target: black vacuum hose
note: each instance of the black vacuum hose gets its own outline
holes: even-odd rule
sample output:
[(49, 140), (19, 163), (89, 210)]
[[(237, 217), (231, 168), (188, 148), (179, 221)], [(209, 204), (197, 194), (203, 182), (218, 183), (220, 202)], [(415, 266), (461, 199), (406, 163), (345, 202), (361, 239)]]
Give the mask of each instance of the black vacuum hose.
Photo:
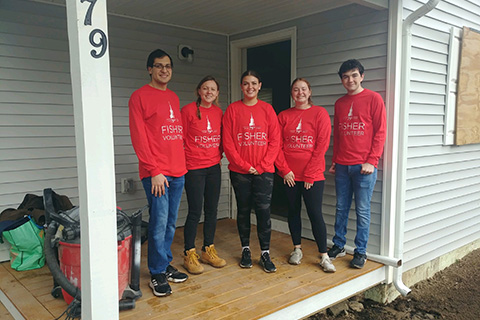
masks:
[[(58, 227), (58, 223), (52, 221), (48, 226), (45, 235), (45, 250), (46, 262), (57, 284), (61, 286), (66, 292), (76, 300), (81, 301), (81, 290), (70, 282), (65, 276), (61, 270), (56, 256), (54, 251), (52, 247), (52, 240), (57, 231)], [(135, 308), (135, 301), (129, 299), (119, 300), (119, 310), (126, 310)]]
[(46, 230), (45, 237), (45, 252), (46, 262), (57, 284), (61, 286), (67, 293), (76, 299), (80, 301), (81, 299), (81, 290), (71, 283), (69, 281), (62, 272), (59, 265), (57, 258), (52, 247), (52, 240), (57, 231), (58, 227), (58, 223), (52, 221), (48, 226)]

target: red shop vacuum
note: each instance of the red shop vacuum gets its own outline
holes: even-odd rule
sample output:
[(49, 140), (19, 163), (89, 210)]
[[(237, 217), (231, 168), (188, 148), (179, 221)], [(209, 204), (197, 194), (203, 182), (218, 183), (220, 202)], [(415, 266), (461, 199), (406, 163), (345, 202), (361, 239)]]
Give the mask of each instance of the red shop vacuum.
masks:
[[(81, 314), (81, 292), (80, 288), (81, 280), (80, 235), (80, 210), (78, 206), (66, 211), (55, 212), (51, 188), (43, 190), (46, 223), (45, 242), (45, 251), (46, 261), (54, 280), (54, 286), (51, 292), (52, 296), (57, 298), (62, 296), (69, 306), (65, 312), (68, 318), (79, 318)], [(126, 310), (135, 308), (135, 300), (142, 296), (140, 288), (140, 264), (142, 236), (142, 214), (148, 205), (129, 216), (121, 210), (117, 209), (118, 278), (119, 310)]]

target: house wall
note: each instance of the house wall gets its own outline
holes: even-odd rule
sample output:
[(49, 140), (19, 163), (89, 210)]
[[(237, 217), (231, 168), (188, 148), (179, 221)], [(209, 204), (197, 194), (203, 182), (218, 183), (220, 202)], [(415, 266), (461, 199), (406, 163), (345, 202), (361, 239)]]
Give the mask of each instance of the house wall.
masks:
[[(10, 207), (17, 207), (26, 193), (42, 194), (44, 188), (51, 187), (58, 193), (68, 195), (74, 204), (78, 203), (76, 158), (66, 16), (65, 7), (21, 0), (1, 2), (0, 11), (0, 195), (0, 211)], [(144, 191), (138, 176), (137, 158), (131, 145), (128, 124), (128, 101), (132, 92), (150, 81), (145, 65), (148, 54), (159, 47), (171, 54), (175, 66), (173, 78), (169, 87), (178, 94), (182, 106), (196, 99), (194, 91), (198, 81), (206, 75), (211, 74), (219, 80), (221, 88), (220, 101), (224, 110), (227, 104), (228, 73), (227, 58), (227, 40), (226, 36), (168, 26), (110, 15), (108, 22), (112, 94), (115, 154), (116, 193), (118, 205), (130, 213), (146, 204)], [(227, 173), (224, 169), (222, 192), (219, 205), (219, 217), (229, 216), (229, 184)], [(196, 51), (193, 63), (181, 61), (177, 58), (177, 47), (180, 43), (189, 45)], [(132, 194), (120, 194), (120, 178), (134, 178), (136, 192)], [(183, 195), (178, 224), (183, 225), (186, 215), (186, 197)]]
[[(409, 115), (405, 215), (404, 270), (414, 268), (468, 244), (480, 238), (480, 144), (457, 146), (443, 145), (443, 137), (446, 113), (447, 87), (447, 68), (450, 31), (452, 27), (461, 28), (465, 26), (480, 30), (480, 2), (464, 0), (442, 0), (434, 10), (416, 22), (412, 29), (412, 47)], [(403, 0), (404, 18), (427, 1)]]
[[(364, 87), (379, 92), (385, 100), (386, 81), (388, 10), (378, 11), (357, 5), (351, 5), (345, 7), (305, 17), (269, 27), (231, 36), (231, 40), (237, 40), (296, 26), (297, 30), (297, 51), (296, 55), (297, 71), (297, 77), (305, 77), (312, 85), (312, 98), (315, 104), (325, 107), (329, 113), (333, 124), (334, 104), (337, 99), (346, 93), (337, 73), (342, 62), (352, 58), (360, 59), (366, 70), (365, 74)], [(382, 191), (383, 159), (379, 164), (378, 178), (372, 200), (372, 219), (368, 249), (370, 253), (380, 254), (380, 247)], [(336, 200), (335, 196), (334, 177), (327, 173), (323, 202), (323, 211), (329, 239), (333, 238)], [(355, 214), (353, 209), (350, 213), (350, 222), (348, 226), (347, 245), (353, 246), (353, 240), (355, 236)], [(308, 217), (304, 210), (303, 214), (303, 236), (313, 238)], [(326, 155), (327, 170), (331, 163), (332, 151), (331, 146)]]

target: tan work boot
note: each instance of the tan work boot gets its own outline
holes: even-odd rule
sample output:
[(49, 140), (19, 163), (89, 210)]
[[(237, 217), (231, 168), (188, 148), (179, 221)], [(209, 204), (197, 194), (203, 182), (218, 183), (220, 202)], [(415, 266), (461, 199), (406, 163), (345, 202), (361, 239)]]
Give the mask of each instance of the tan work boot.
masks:
[(209, 246), (205, 246), (205, 251), (201, 251), (201, 262), (209, 264), (213, 266), (213, 267), (220, 268), (225, 266), (227, 262), (223, 259), (219, 257), (213, 244)]
[(184, 266), (187, 271), (192, 274), (199, 274), (203, 272), (204, 271), (204, 267), (199, 263), (199, 256), (196, 252), (195, 248), (189, 249), (191, 250), (186, 251), (186, 255), (184, 255)]

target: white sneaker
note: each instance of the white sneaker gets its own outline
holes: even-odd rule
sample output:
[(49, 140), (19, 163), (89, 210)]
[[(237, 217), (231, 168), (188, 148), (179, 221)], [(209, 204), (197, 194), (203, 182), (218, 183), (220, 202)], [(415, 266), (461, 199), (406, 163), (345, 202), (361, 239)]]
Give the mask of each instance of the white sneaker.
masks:
[(301, 263), (301, 258), (302, 260), (303, 254), (301, 248), (295, 248), (293, 252), (292, 251), (290, 255), (289, 262), (290, 264), (297, 265)]
[(332, 264), (331, 259), (327, 256), (329, 255), (322, 255), (321, 258), (320, 266), (322, 267), (325, 272), (335, 272), (336, 270), (335, 266)]

